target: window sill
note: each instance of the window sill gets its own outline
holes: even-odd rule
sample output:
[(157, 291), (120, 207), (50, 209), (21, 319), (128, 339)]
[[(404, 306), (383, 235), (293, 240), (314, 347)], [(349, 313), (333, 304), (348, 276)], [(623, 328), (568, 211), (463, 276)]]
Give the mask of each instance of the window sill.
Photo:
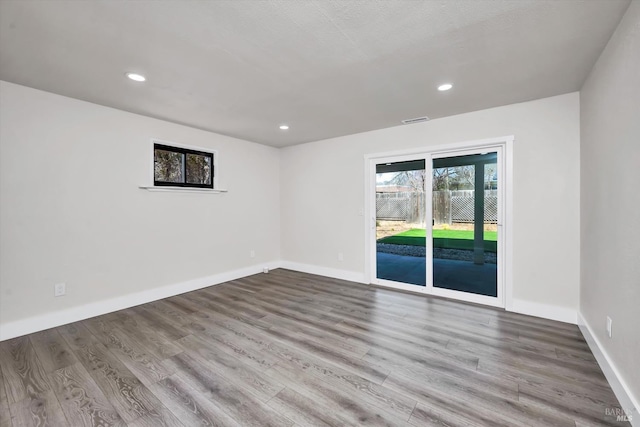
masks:
[(211, 189), (197, 188), (181, 187), (161, 186), (139, 186), (139, 188), (149, 191), (156, 192), (172, 192), (195, 193), (202, 193), (219, 194), (229, 192), (225, 189)]

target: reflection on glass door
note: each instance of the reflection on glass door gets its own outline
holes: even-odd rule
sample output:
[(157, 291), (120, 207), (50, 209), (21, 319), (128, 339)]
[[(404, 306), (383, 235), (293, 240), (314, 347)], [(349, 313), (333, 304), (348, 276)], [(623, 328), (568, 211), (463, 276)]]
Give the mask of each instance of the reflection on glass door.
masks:
[(426, 286), (426, 222), (425, 183), (427, 178), (424, 159), (389, 163), (376, 164), (376, 277), (380, 279), (420, 286)]
[(485, 153), (434, 159), (432, 173), (432, 197), (433, 287), (493, 297), (497, 297), (498, 285), (497, 257), (498, 251), (498, 152)]

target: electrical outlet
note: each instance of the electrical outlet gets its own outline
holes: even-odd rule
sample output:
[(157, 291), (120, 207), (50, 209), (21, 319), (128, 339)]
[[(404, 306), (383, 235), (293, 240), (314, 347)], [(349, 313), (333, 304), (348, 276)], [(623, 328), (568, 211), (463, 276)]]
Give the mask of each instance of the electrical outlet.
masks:
[(255, 258), (255, 250), (251, 250), (250, 253), (250, 258)]
[(66, 284), (64, 283), (59, 283), (54, 285), (54, 296), (57, 297), (64, 296), (66, 293)]
[(606, 329), (608, 337), (611, 338), (612, 336), (612, 320), (608, 315), (606, 318)]
[(268, 274), (269, 272), (269, 268), (265, 267), (264, 269), (263, 267), (263, 273)]
[(344, 261), (344, 257), (343, 253), (339, 252), (341, 253), (338, 253), (338, 261), (340, 261), (340, 262)]

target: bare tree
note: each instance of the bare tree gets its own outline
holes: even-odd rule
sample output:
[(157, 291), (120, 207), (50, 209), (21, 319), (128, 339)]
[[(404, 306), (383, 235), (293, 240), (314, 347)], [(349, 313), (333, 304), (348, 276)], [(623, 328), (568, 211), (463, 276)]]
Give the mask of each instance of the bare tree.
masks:
[(423, 192), (425, 188), (426, 180), (426, 171), (423, 169), (417, 170), (405, 171), (397, 172), (395, 176), (388, 181), (389, 184), (408, 186), (411, 188), (411, 191)]
[(154, 153), (154, 166), (155, 176), (158, 181), (169, 182), (183, 182), (182, 171), (182, 163), (183, 161), (182, 154), (163, 150), (156, 149)]

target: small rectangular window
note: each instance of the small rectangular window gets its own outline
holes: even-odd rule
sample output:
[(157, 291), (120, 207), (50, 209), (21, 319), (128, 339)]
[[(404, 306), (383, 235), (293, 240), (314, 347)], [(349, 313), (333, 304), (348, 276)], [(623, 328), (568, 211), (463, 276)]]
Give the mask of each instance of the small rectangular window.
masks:
[(154, 143), (154, 186), (170, 186), (214, 189), (214, 153), (180, 147)]

